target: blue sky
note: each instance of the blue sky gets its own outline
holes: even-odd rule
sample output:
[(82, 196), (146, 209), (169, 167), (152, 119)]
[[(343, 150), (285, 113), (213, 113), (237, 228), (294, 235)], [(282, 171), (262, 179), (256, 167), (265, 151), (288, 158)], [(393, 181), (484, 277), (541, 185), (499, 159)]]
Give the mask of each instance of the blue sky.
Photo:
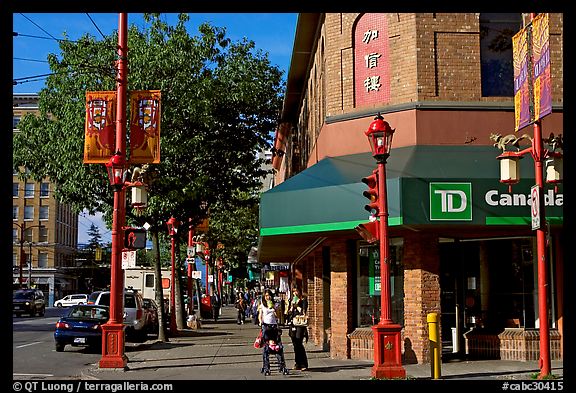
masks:
[[(108, 35), (118, 28), (118, 13), (13, 13), (13, 31), (19, 35), (13, 37), (13, 79), (20, 83), (13, 86), (13, 93), (38, 93), (44, 86), (45, 78), (40, 75), (51, 73), (46, 60), (48, 53), (59, 53), (58, 39), (63, 39), (63, 33), (67, 34), (69, 39), (74, 40), (86, 33), (101, 39), (101, 33)], [(245, 37), (255, 42), (256, 48), (268, 52), (270, 60), (287, 74), (290, 64), (298, 13), (190, 13), (190, 20), (186, 25), (191, 35), (196, 35), (198, 25), (203, 22), (209, 22), (213, 25), (226, 28), (228, 38), (235, 41)], [(111, 234), (99, 217), (81, 214), (79, 225), (79, 244), (88, 240), (86, 233), (92, 223), (99, 227), (104, 241), (110, 241)], [(128, 24), (144, 25), (143, 14), (128, 14)], [(177, 14), (161, 14), (169, 24), (174, 25), (177, 21)]]

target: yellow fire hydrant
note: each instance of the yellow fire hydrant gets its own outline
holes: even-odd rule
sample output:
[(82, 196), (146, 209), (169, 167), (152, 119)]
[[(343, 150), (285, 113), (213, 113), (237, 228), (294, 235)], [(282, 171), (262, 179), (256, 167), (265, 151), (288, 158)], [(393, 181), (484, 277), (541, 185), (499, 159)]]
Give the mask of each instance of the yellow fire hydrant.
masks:
[(430, 353), (431, 375), (432, 379), (439, 379), (441, 376), (441, 350), (440, 341), (438, 313), (428, 313), (427, 316), (428, 329), (429, 333)]

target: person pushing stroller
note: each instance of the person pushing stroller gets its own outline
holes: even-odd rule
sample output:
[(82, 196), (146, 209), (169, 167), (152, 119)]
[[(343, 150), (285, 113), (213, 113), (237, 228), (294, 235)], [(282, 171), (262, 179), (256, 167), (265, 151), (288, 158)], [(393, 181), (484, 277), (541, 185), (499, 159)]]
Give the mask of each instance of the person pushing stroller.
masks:
[(266, 375), (270, 375), (270, 360), (269, 358), (271, 353), (275, 355), (279, 366), (279, 371), (286, 375), (289, 371), (286, 367), (284, 356), (283, 347), (281, 340), (281, 332), (278, 326), (278, 321), (271, 291), (270, 290), (266, 290), (258, 308), (258, 319), (262, 329), (263, 365), (261, 372)]

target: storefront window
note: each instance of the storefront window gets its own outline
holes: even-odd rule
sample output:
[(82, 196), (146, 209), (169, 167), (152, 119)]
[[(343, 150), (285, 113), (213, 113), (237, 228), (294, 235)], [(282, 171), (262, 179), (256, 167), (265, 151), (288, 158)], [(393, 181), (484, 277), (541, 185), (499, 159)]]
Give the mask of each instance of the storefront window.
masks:
[[(381, 301), (380, 282), (380, 266), (379, 249), (378, 245), (372, 245), (365, 243), (360, 243), (357, 264), (357, 293), (356, 297), (357, 307), (357, 327), (367, 327), (378, 323), (380, 318), (380, 305)], [(404, 275), (402, 263), (402, 239), (391, 239), (390, 243), (391, 277), (390, 283), (391, 295), (391, 304), (392, 320), (396, 323), (403, 325), (404, 321), (404, 289), (403, 287)]]

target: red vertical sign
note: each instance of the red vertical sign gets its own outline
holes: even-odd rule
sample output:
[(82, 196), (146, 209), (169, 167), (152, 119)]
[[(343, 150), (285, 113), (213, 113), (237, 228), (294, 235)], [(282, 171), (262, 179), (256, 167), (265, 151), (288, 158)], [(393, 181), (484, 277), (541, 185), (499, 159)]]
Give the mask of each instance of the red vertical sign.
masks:
[(354, 71), (355, 105), (356, 107), (387, 104), (390, 100), (390, 73), (389, 60), (388, 31), (386, 18), (386, 14), (380, 13), (368, 13), (361, 16), (356, 26), (354, 33)]

